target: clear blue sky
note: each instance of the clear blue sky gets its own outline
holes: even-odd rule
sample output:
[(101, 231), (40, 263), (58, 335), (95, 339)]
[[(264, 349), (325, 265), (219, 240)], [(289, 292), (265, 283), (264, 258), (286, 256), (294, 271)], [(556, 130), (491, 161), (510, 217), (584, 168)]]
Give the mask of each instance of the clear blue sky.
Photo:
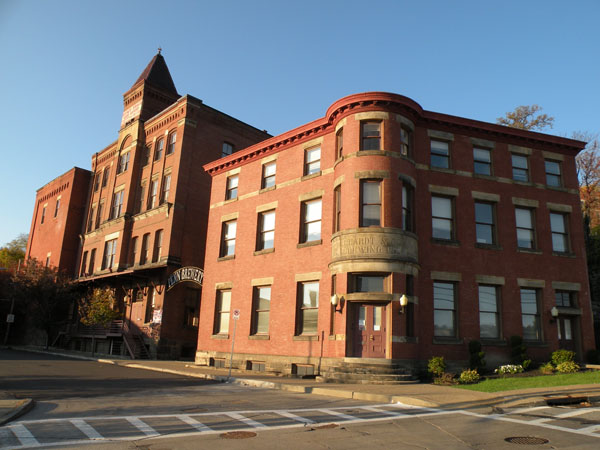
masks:
[(117, 139), (122, 109), (122, 94), (129, 89), (160, 46), (179, 93), (193, 95), (213, 107), (276, 135), (323, 116), (330, 103), (346, 95), (366, 91), (388, 91), (406, 95), (426, 109), (490, 122), (519, 105), (537, 103), (557, 119), (552, 134), (568, 135), (577, 130), (600, 132), (600, 0), (491, 1), (370, 1), (220, 1), (56, 0), (52, 1), (0, 0), (0, 88), (2, 141), (0, 246), (30, 229), (36, 189), (75, 166), (90, 168), (92, 154)]

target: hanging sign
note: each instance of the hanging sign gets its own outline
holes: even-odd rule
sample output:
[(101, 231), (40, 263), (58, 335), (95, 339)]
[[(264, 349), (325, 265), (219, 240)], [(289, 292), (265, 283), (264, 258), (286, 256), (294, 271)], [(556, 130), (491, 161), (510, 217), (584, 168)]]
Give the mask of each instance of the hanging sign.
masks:
[(169, 277), (167, 283), (167, 291), (169, 290), (178, 283), (187, 281), (195, 283), (202, 286), (202, 284), (204, 273), (203, 269), (191, 266), (187, 266), (179, 269), (172, 273)]

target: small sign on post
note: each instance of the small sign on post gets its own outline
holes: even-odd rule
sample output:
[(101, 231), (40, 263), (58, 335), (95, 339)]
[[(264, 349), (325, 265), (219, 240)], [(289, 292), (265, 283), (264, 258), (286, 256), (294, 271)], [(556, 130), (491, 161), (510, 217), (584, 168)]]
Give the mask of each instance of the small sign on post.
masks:
[(234, 309), (233, 312), (233, 318), (234, 320), (238, 320), (240, 317), (240, 310), (238, 309)]
[(13, 314), (7, 314), (7, 317), (6, 322), (9, 323), (14, 323), (15, 319), (15, 315)]
[(239, 320), (240, 314), (240, 309), (234, 309), (233, 312), (233, 316), (234, 324), (232, 342), (231, 348), (230, 361), (228, 377), (228, 381), (230, 380), (231, 376), (233, 359), (233, 355), (235, 339), (237, 322)]

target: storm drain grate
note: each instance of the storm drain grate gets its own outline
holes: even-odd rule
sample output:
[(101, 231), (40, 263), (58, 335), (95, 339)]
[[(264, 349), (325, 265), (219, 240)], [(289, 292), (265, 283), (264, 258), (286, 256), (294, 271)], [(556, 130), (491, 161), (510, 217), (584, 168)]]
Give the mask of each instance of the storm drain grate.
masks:
[(525, 436), (523, 437), (510, 437), (503, 439), (507, 442), (515, 444), (524, 445), (540, 445), (548, 443), (549, 441), (548, 439), (537, 437)]
[(221, 438), (228, 439), (244, 439), (251, 438), (257, 436), (257, 433), (253, 432), (245, 431), (232, 431), (234, 432), (229, 432), (221, 434), (220, 435)]

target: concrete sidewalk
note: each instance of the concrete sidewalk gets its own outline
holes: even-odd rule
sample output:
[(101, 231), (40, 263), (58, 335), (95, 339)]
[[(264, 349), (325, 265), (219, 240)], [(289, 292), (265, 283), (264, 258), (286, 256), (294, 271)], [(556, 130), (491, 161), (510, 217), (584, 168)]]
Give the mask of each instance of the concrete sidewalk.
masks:
[[(228, 370), (196, 365), (190, 362), (171, 361), (126, 360), (89, 357), (83, 354), (37, 350), (29, 348), (18, 348), (18, 350), (35, 351), (42, 353), (96, 361), (136, 369), (150, 370), (247, 386), (276, 389), (301, 393), (346, 398), (383, 403), (402, 403), (415, 406), (445, 409), (463, 409), (487, 406), (494, 406), (504, 408), (544, 405), (549, 398), (584, 397), (591, 402), (600, 401), (600, 384), (567, 386), (527, 389), (494, 393), (487, 393), (423, 383), (419, 384), (384, 385), (322, 383), (309, 379), (282, 377), (245, 371), (233, 370), (229, 379)], [(0, 425), (23, 414), (33, 406), (31, 399), (14, 399), (7, 393), (0, 392)]]

